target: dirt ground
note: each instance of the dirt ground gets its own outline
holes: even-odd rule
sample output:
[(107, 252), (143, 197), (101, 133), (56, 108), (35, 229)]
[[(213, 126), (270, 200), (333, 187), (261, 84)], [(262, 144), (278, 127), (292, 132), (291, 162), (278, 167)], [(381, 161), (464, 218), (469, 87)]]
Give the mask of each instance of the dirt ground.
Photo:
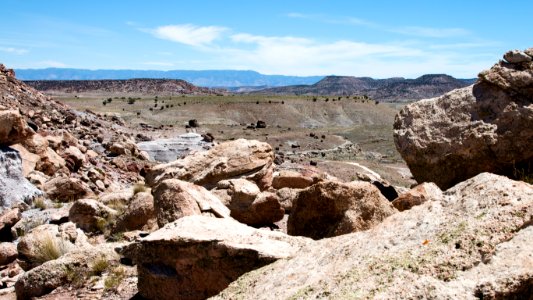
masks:
[[(395, 185), (409, 186), (414, 183), (406, 166), (394, 145), (392, 134), (392, 126), (395, 115), (402, 105), (383, 103), (377, 104), (373, 101), (343, 97), (281, 96), (247, 95), (165, 97), (125, 95), (62, 95), (52, 96), (57, 100), (68, 104), (77, 109), (82, 111), (87, 109), (97, 113), (118, 116), (142, 133), (153, 138), (168, 138), (191, 131), (202, 133), (211, 133), (217, 141), (223, 141), (241, 138), (254, 139), (266, 142), (291, 161), (306, 164), (315, 161), (318, 167), (337, 177), (350, 181), (360, 169), (356, 164), (370, 168)], [(201, 126), (194, 129), (185, 128), (190, 119), (196, 119)], [(252, 128), (259, 120), (266, 122), (266, 128)]]

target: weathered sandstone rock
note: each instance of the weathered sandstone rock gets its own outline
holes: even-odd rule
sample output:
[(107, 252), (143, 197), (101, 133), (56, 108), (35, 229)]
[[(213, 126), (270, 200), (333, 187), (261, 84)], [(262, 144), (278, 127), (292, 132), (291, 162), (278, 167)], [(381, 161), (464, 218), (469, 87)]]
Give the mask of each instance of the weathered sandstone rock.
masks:
[(74, 224), (70, 222), (60, 225), (50, 224), (46, 224), (38, 226), (22, 237), (17, 246), (20, 264), (23, 269), (28, 270), (33, 268), (49, 260), (55, 259), (77, 248), (88, 246), (87, 238), (81, 230), (77, 230)]
[(128, 204), (125, 210), (118, 218), (114, 231), (122, 231), (139, 230), (151, 222), (155, 223), (156, 219), (154, 207), (154, 201), (153, 197), (150, 193), (144, 192), (136, 193)]
[(415, 206), (419, 205), (431, 199), (437, 201), (443, 198), (442, 191), (433, 183), (423, 183), (402, 194), (393, 201), (392, 202), (393, 206), (400, 211), (408, 210)]
[(250, 175), (272, 164), (274, 158), (274, 154), (270, 145), (259, 141), (239, 139), (234, 141), (226, 142), (216, 145), (209, 151), (194, 153), (182, 159), (166, 164), (158, 165), (151, 169), (145, 177), (147, 184), (153, 186), (165, 179), (173, 178), (191, 182), (204, 186), (213, 186), (218, 182), (224, 179), (229, 179), (237, 176)]
[(62, 202), (67, 202), (83, 198), (88, 196), (92, 194), (91, 190), (85, 183), (80, 180), (76, 178), (66, 177), (57, 177), (43, 184), (43, 191), (47, 194), (49, 198)]
[(2, 266), (10, 263), (16, 259), (18, 255), (17, 247), (14, 243), (6, 242), (1, 242), (0, 245), (0, 266)]
[(275, 189), (288, 188), (296, 188), (301, 189), (306, 188), (312, 185), (314, 181), (312, 177), (301, 174), (300, 172), (288, 170), (282, 170), (274, 175), (272, 185)]
[(284, 211), (281, 207), (278, 198), (275, 194), (267, 192), (261, 192), (258, 186), (254, 183), (248, 180), (240, 178), (240, 179), (223, 180), (219, 182), (216, 189), (211, 191), (222, 200), (222, 202), (231, 210), (231, 216), (240, 222), (250, 225), (258, 225), (271, 224), (281, 219), (284, 215)]
[(15, 286), (17, 299), (28, 299), (41, 296), (47, 294), (58, 287), (67, 285), (83, 279), (84, 276), (88, 276), (93, 270), (93, 266), (98, 260), (109, 261), (118, 261), (118, 256), (114, 250), (117, 245), (109, 244), (103, 244), (96, 246), (88, 246), (74, 250), (62, 256), (58, 259), (49, 261), (25, 273), (20, 277)]
[(316, 184), (300, 192), (294, 202), (288, 221), (288, 234), (293, 235), (300, 235), (318, 239), (340, 235), (368, 229), (378, 224), (396, 211), (375, 186), (367, 182), (354, 182), (344, 183), (333, 181), (324, 181)]
[(10, 145), (19, 143), (30, 137), (35, 133), (27, 124), (23, 117), (19, 113), (18, 111), (12, 110), (0, 110), (0, 145), (10, 146)]
[(69, 211), (69, 220), (75, 223), (78, 227), (87, 232), (103, 231), (110, 221), (115, 218), (118, 212), (95, 200), (91, 199), (80, 199), (75, 201)]
[(291, 237), (281, 233), (255, 229), (230, 219), (211, 218), (203, 216), (188, 216), (169, 224), (137, 242), (126, 247), (119, 252), (130, 258), (137, 264), (139, 277), (138, 286), (140, 295), (149, 299), (203, 299), (216, 294), (222, 290), (231, 282), (245, 273), (280, 259), (294, 256), (302, 246), (311, 242), (307, 238)]
[(209, 213), (213, 214), (217, 217), (224, 218), (228, 217), (230, 213), (229, 209), (224, 206), (217, 197), (204, 188), (189, 182), (182, 181), (177, 179), (167, 179), (160, 183), (153, 192), (154, 200), (154, 210), (157, 217), (158, 225), (161, 227), (180, 218), (191, 215), (200, 215), (203, 213)]
[(442, 190), (482, 172), (491, 172), (515, 178), (519, 174), (532, 172), (533, 156), (533, 64), (515, 64), (500, 62), (490, 69), (479, 74), (479, 80), (475, 85), (454, 91), (437, 98), (425, 100), (410, 104), (403, 108), (396, 117), (394, 125), (394, 137), (397, 148), (408, 165), (415, 179), (419, 182), (435, 182)]
[(430, 200), (407, 211), (392, 215), (370, 230), (317, 241), (300, 249), (295, 257), (282, 260), (243, 275), (213, 299), (313, 299), (326, 297), (330, 299), (356, 298), (365, 299), (530, 299), (533, 277), (533, 249), (531, 245), (533, 230), (531, 223), (533, 216), (533, 185), (486, 173), (482, 173), (444, 192), (444, 199), (438, 201)]

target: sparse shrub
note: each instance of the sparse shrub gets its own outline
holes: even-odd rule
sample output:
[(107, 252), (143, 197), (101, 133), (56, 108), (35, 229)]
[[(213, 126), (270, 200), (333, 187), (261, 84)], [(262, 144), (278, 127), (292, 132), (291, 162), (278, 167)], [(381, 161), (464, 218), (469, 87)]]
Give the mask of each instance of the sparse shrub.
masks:
[(134, 104), (136, 101), (136, 99), (134, 98), (129, 97), (127, 103), (130, 105)]
[(114, 289), (115, 288), (119, 285), (121, 284), (125, 277), (125, 271), (123, 267), (122, 266), (118, 266), (112, 270), (104, 281), (104, 286), (106, 290)]
[(68, 265), (65, 267), (65, 271), (67, 282), (69, 282), (71, 286), (76, 287), (82, 287), (84, 283), (85, 279), (85, 273), (83, 269), (81, 267), (77, 266), (72, 266)]
[(137, 116), (140, 116), (141, 114), (141, 112), (137, 112)]
[(108, 98), (107, 101), (107, 103), (111, 103), (113, 99), (112, 98)]
[(161, 105), (160, 110), (162, 110), (166, 107), (162, 106)]
[(43, 197), (37, 197), (33, 202), (33, 207), (38, 209), (43, 210), (47, 208), (48, 208), (45, 201)]
[(140, 192), (146, 192), (148, 189), (144, 183), (135, 183), (133, 187), (133, 193), (136, 194)]
[(151, 111), (153, 111), (153, 108), (151, 107), (148, 109)]
[(107, 103), (108, 102), (104, 100), (102, 103), (105, 107)]
[(259, 104), (259, 101), (256, 101), (256, 104)]
[(48, 261), (57, 259), (63, 255), (68, 252), (68, 245), (61, 239), (55, 237), (50, 234), (46, 234), (40, 238), (40, 242), (37, 247), (38, 249), (38, 256), (35, 257), (36, 262), (41, 263)]
[(284, 100), (283, 102), (282, 100), (281, 104), (285, 104)]
[(97, 217), (96, 226), (99, 231), (103, 233), (106, 233), (109, 223), (105, 218)]
[(109, 266), (109, 262), (104, 258), (98, 258), (93, 264), (91, 268), (91, 272), (93, 276), (99, 276), (106, 271)]

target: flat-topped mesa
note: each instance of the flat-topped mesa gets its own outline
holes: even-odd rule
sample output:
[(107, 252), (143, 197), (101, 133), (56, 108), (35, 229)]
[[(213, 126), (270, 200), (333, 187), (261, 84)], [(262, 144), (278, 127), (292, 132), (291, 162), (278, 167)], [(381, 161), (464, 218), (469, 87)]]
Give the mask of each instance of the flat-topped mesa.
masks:
[(533, 170), (533, 47), (524, 51), (515, 50), (507, 52), (504, 56), (505, 61), (500, 61), (489, 70), (481, 72), (477, 83), (468, 87), (455, 90), (437, 98), (423, 100), (408, 105), (399, 112), (394, 123), (394, 136), (396, 147), (408, 165), (417, 182), (434, 182), (441, 188), (445, 189), (483, 172), (490, 172), (520, 179), (529, 176)]

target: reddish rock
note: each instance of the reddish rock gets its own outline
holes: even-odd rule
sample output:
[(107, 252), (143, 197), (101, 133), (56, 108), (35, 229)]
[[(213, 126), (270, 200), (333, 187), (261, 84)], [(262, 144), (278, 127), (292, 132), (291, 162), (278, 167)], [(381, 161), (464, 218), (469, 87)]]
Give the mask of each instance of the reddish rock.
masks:
[(288, 234), (293, 235), (300, 235), (318, 239), (340, 235), (368, 229), (378, 224), (396, 211), (388, 201), (375, 186), (366, 182), (354, 182), (344, 183), (333, 181), (322, 181), (300, 192), (294, 202), (288, 221)]
[(415, 206), (419, 205), (427, 201), (432, 200), (437, 201), (442, 200), (443, 195), (441, 190), (433, 183), (423, 183), (406, 192), (402, 194), (393, 201), (392, 202), (393, 206), (400, 211), (408, 210)]

